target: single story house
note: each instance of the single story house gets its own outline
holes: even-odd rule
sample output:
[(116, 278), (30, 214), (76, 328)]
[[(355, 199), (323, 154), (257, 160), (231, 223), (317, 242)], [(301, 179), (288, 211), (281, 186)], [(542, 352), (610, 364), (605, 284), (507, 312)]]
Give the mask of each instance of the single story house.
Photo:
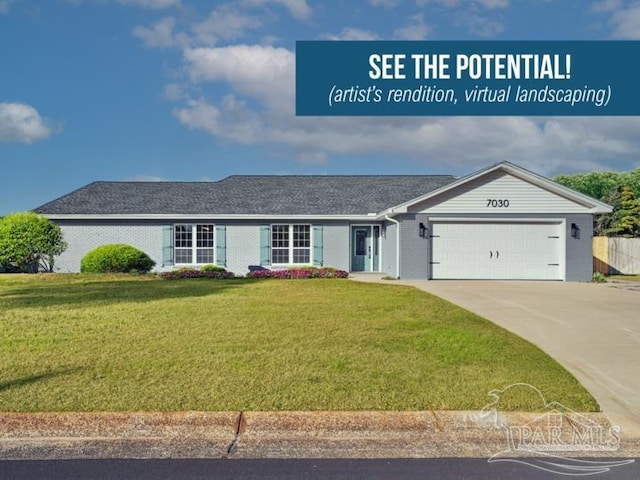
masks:
[(81, 258), (89, 251), (103, 244), (128, 243), (147, 253), (156, 263), (156, 270), (162, 271), (179, 267), (218, 264), (237, 274), (245, 274), (253, 265), (276, 269), (299, 265), (330, 266), (354, 272), (383, 272), (394, 277), (410, 279), (518, 279), (588, 281), (592, 278), (592, 237), (593, 215), (610, 212), (612, 207), (506, 161), (489, 167), (462, 178), (444, 175), (364, 176), (231, 176), (216, 182), (95, 182), (34, 209), (60, 225), (69, 247), (55, 263), (60, 271), (79, 272)]

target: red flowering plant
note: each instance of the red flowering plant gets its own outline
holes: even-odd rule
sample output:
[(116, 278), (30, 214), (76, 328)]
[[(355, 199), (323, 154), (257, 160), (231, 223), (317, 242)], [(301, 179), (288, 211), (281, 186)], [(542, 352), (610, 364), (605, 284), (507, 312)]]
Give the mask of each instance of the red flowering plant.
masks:
[(246, 276), (250, 278), (268, 278), (291, 279), (329, 278), (348, 278), (348, 272), (330, 267), (294, 267), (282, 270), (256, 269), (251, 270)]
[(219, 267), (216, 269), (206, 269), (186, 268), (182, 268), (160, 273), (159, 276), (166, 280), (174, 280), (186, 278), (202, 278), (225, 279), (235, 278), (234, 273), (226, 271), (223, 267)]

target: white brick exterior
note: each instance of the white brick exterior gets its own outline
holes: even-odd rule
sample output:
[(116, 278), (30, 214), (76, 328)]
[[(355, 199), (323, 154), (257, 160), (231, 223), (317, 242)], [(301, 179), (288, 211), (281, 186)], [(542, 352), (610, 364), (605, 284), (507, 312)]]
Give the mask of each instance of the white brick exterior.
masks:
[(233, 272), (237, 275), (245, 275), (248, 271), (249, 265), (260, 265), (260, 227), (257, 225), (227, 225), (227, 237), (226, 241), (227, 247), (227, 270)]
[(162, 270), (162, 225), (108, 224), (97, 225), (93, 224), (77, 225), (67, 225), (62, 224), (61, 229), (65, 240), (68, 244), (68, 249), (55, 260), (55, 270), (62, 272), (80, 272), (80, 263), (85, 254), (99, 246), (107, 244), (117, 244), (122, 243), (132, 245), (149, 255), (156, 263), (156, 270)]

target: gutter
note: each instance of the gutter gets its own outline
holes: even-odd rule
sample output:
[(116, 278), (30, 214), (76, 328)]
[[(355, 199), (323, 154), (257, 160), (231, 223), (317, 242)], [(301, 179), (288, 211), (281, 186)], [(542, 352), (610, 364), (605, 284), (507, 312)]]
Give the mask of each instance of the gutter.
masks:
[(348, 221), (369, 222), (376, 219), (375, 214), (359, 215), (349, 215), (345, 214), (329, 215), (274, 214), (183, 214), (179, 213), (167, 214), (56, 214), (42, 213), (40, 214), (51, 220), (169, 220), (173, 221), (178, 220), (197, 220), (201, 219), (210, 220), (260, 220), (264, 221), (281, 220), (294, 221), (292, 220), (309, 221), (317, 220), (320, 221), (329, 221), (333, 220), (344, 221)]
[(396, 224), (397, 228), (396, 243), (396, 279), (400, 279), (400, 223), (388, 214), (384, 214), (384, 219)]

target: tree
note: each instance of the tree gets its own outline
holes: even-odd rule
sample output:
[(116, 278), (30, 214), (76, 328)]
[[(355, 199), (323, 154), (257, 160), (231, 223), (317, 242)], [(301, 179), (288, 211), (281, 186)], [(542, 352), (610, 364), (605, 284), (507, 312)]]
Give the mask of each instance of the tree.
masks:
[(633, 191), (637, 198), (640, 198), (640, 167), (628, 172), (596, 172), (559, 175), (553, 178), (556, 182), (602, 201), (606, 201), (609, 196), (619, 187), (624, 186), (630, 187)]
[(636, 197), (636, 198), (640, 198), (640, 167), (627, 173), (623, 174), (623, 184), (631, 187)]
[(63, 238), (60, 227), (44, 217), (31, 212), (19, 212), (0, 219), (0, 264), (14, 265), (23, 272), (37, 266), (47, 271), (53, 271), (55, 256), (60, 254), (66, 249), (67, 245)]
[(632, 188), (628, 186), (622, 186), (617, 189), (614, 200), (614, 222), (608, 229), (606, 233), (610, 236), (640, 237), (640, 202), (636, 197)]
[(560, 175), (553, 179), (560, 184), (599, 200), (605, 201), (612, 191), (620, 185), (622, 181), (620, 177), (622, 174), (615, 172), (592, 172), (584, 174)]
[(640, 219), (636, 206), (640, 197), (640, 167), (628, 172), (594, 172), (583, 174), (560, 175), (553, 178), (556, 182), (614, 206), (614, 212), (600, 215), (594, 219), (594, 234), (600, 236), (631, 236), (640, 237), (640, 231), (636, 226)]

